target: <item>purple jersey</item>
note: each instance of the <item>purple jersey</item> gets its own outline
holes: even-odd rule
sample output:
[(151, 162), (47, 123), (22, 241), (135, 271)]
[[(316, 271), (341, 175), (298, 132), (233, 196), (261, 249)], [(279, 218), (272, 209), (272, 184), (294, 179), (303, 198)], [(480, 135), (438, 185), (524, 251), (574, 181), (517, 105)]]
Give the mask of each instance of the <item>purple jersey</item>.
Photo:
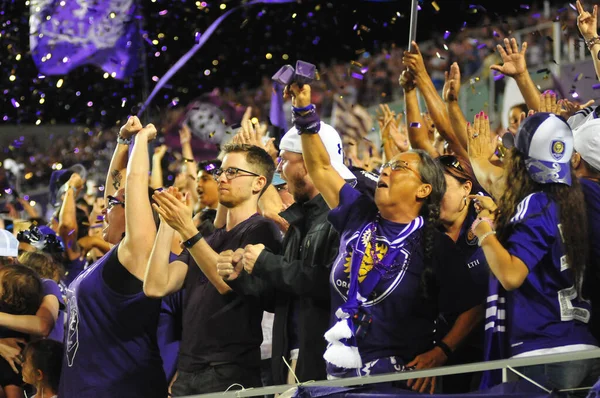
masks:
[(58, 285), (55, 281), (48, 279), (42, 279), (42, 288), (43, 290), (42, 295), (45, 296), (49, 295), (53, 295), (57, 298), (59, 305), (59, 310), (57, 319), (53, 328), (47, 338), (63, 343), (64, 339), (65, 319), (65, 306), (61, 291)]
[(518, 205), (516, 212), (510, 222), (512, 231), (505, 245), (510, 254), (522, 260), (530, 271), (520, 288), (506, 292), (506, 325), (509, 342), (510, 357), (539, 349), (554, 348), (576, 344), (597, 345), (589, 330), (590, 305), (578, 297), (574, 284), (573, 274), (568, 264), (561, 236), (557, 204), (542, 191), (528, 196)]
[(600, 183), (582, 177), (580, 180), (585, 199), (588, 221), (589, 242), (590, 248), (589, 263), (586, 269), (586, 273), (584, 281), (584, 297), (591, 300), (592, 306), (592, 314), (590, 324), (592, 333), (596, 339), (600, 339), (600, 289), (597, 288), (600, 286)]
[(118, 294), (107, 286), (102, 274), (105, 266), (110, 262), (118, 262), (118, 245), (83, 272), (72, 282), (67, 291), (68, 311), (68, 326), (60, 386), (58, 395), (65, 398), (105, 398), (122, 396), (145, 398), (149, 397), (164, 398), (167, 394), (167, 384), (157, 343), (157, 329), (161, 300), (147, 298), (143, 292), (132, 295)]
[[(435, 290), (425, 298), (422, 289), (421, 278), (426, 265), (423, 247), (423, 228), (412, 235), (400, 251), (405, 252), (400, 257), (409, 259), (402, 264), (393, 263), (361, 308), (373, 319), (367, 335), (357, 340), (362, 362), (366, 364), (376, 359), (394, 356), (398, 370), (417, 355), (432, 349), (435, 338), (437, 317), (440, 312), (461, 313), (478, 304), (471, 296), (462, 293), (473, 290), (473, 282), (451, 239), (441, 232), (435, 231), (433, 254), (430, 263), (435, 279)], [(340, 205), (329, 213), (329, 221), (341, 234), (339, 254), (333, 265), (330, 280), (332, 296), (332, 313), (348, 299), (350, 262), (359, 232), (376, 217), (377, 208), (372, 200), (346, 184), (340, 190)], [(385, 255), (394, 256), (398, 234), (406, 225), (381, 219), (377, 230), (375, 255), (381, 260)], [(359, 272), (359, 282), (363, 281), (373, 267), (371, 243), (368, 242)], [(377, 372), (373, 369), (362, 369), (362, 374)], [(337, 322), (333, 314), (332, 324)], [(333, 374), (332, 369), (328, 368), (328, 373)]]

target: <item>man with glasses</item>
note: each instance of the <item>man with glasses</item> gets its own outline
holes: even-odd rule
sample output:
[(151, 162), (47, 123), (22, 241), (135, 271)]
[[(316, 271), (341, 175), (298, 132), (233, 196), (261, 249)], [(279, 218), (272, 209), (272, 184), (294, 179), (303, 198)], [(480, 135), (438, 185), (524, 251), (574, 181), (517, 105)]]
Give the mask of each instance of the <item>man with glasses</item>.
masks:
[[(189, 196), (183, 197), (174, 188), (154, 193), (155, 208), (162, 220), (148, 265), (144, 286), (145, 293), (151, 297), (163, 297), (185, 287), (183, 307), (183, 330), (178, 363), (178, 376), (172, 388), (172, 396), (180, 396), (222, 391), (237, 383), (247, 388), (261, 386), (260, 369), (260, 347), (262, 340), (261, 320), (264, 311), (258, 299), (234, 293), (217, 273), (217, 260), (221, 252), (242, 248), (250, 244), (264, 244), (270, 251), (277, 253), (280, 248), (280, 234), (275, 224), (257, 213), (258, 199), (271, 182), (275, 167), (272, 158), (260, 147), (234, 144), (225, 146), (222, 166), (213, 172), (218, 185), (219, 203), (227, 208), (227, 220), (224, 228), (219, 228), (205, 239), (194, 225)], [(180, 235), (186, 250), (174, 261), (169, 263), (169, 243), (177, 231)], [(236, 267), (237, 272), (241, 272), (241, 262)]]
[[(327, 221), (328, 206), (308, 174), (306, 167), (298, 130), (294, 127), (283, 136), (280, 143), (280, 161), (277, 169), (287, 184), (287, 188), (295, 203), (279, 214), (290, 224), (283, 242), (283, 255), (272, 254), (261, 245), (248, 246), (236, 254), (243, 257), (244, 273), (238, 275), (233, 264), (223, 259), (218, 264), (219, 273), (236, 292), (247, 293), (257, 284), (256, 280), (263, 281), (275, 290), (274, 296), (275, 316), (273, 330), (272, 361), (273, 384), (296, 384), (296, 379), (303, 383), (312, 380), (322, 380), (326, 378), (325, 364), (322, 356), (327, 344), (322, 337), (328, 327), (331, 314), (329, 288), (329, 276), (332, 264), (338, 253), (339, 235)], [(344, 155), (341, 149), (342, 140), (336, 130), (328, 124), (322, 123), (320, 133), (332, 165), (344, 178), (354, 185), (356, 177), (344, 164)], [(290, 364), (289, 372), (285, 362)]]

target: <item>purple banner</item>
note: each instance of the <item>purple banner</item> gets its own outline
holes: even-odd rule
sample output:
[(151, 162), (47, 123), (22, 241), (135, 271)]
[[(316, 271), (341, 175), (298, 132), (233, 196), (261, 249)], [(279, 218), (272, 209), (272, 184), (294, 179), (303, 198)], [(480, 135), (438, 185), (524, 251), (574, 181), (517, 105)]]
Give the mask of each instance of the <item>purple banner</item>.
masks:
[(284, 110), (283, 89), (277, 82), (273, 82), (273, 86), (271, 98), (270, 113), (270, 118), (271, 124), (278, 127), (283, 130), (284, 133), (288, 131), (286, 115)]
[(141, 36), (138, 30), (135, 17), (136, 5), (134, 0), (99, 0), (95, 1), (83, 0), (42, 0), (30, 2), (30, 47), (33, 59), (40, 73), (47, 75), (63, 75), (80, 66), (87, 64), (96, 65), (116, 79), (122, 79), (132, 74), (138, 66), (138, 51), (141, 41)]

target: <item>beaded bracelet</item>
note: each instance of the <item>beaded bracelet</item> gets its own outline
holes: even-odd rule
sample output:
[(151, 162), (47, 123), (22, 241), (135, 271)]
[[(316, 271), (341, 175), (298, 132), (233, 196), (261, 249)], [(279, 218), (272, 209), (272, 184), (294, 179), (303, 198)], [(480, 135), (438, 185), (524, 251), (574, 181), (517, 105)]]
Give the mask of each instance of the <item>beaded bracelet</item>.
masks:
[(485, 233), (480, 237), (478, 239), (478, 245), (480, 248), (482, 244), (485, 239), (486, 238), (491, 235), (495, 235), (496, 233), (496, 231), (489, 231)]
[(600, 44), (600, 37), (598, 36), (592, 38), (589, 40), (585, 41), (586, 46), (588, 47), (589, 51), (591, 51), (592, 47), (596, 44)]

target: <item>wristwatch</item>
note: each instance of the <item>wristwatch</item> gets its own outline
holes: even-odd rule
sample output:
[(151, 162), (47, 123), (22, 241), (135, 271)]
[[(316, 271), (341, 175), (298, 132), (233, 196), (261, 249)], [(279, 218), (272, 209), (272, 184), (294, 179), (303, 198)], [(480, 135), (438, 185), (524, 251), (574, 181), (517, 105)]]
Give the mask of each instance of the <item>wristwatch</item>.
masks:
[(182, 242), (181, 245), (184, 248), (188, 248), (188, 249), (192, 247), (199, 241), (203, 238), (203, 236), (201, 232), (199, 232), (193, 236), (189, 239), (185, 241)]

